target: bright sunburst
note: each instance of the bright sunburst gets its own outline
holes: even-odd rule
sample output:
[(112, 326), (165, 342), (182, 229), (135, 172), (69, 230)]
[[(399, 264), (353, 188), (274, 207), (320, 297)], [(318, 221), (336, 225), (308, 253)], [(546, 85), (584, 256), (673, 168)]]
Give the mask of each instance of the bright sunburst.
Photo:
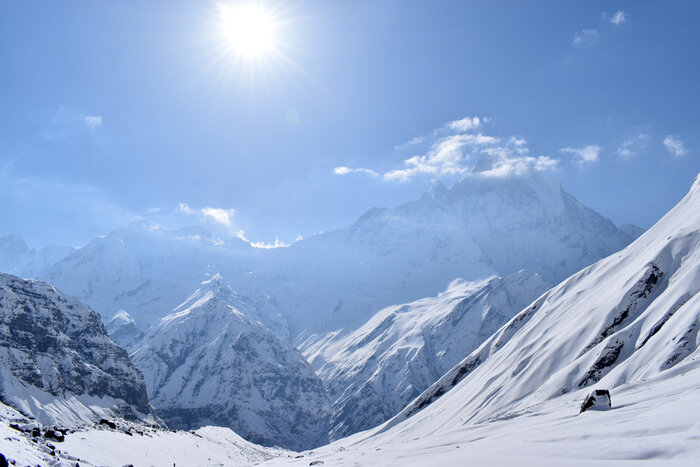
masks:
[(228, 44), (236, 54), (248, 59), (253, 59), (268, 53), (274, 48), (275, 42), (276, 25), (273, 16), (260, 5), (252, 3), (237, 5), (219, 5), (222, 31)]

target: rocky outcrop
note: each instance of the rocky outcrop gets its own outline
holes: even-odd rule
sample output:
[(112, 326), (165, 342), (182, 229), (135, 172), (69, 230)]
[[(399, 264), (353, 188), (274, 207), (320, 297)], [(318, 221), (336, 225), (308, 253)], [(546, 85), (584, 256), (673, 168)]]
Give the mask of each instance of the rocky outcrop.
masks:
[(85, 304), (70, 296), (63, 294), (47, 283), (0, 274), (0, 400), (36, 418), (60, 419), (60, 406), (70, 412), (68, 419), (89, 421), (102, 408), (124, 417), (133, 418), (151, 412), (142, 373), (130, 362), (127, 352), (109, 338), (97, 314)]

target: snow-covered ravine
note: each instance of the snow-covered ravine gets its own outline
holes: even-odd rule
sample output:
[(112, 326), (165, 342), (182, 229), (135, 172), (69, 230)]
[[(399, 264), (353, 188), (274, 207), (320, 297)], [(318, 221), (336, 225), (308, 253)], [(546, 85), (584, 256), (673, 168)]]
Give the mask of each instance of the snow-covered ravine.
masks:
[[(647, 460), (643, 465), (696, 465), (700, 455), (700, 360), (672, 370), (673, 374), (621, 386), (612, 392), (613, 409), (606, 411), (589, 411), (579, 414), (579, 408), (588, 390), (582, 390), (545, 402), (513, 418), (472, 425), (468, 424), (458, 428), (418, 437), (397, 426), (392, 430), (378, 434), (373, 430), (357, 434), (304, 454), (303, 458), (277, 458), (266, 461), (265, 466), (308, 465), (313, 461), (323, 461), (326, 466), (379, 465), (383, 466), (470, 465), (488, 466), (639, 465), (640, 460)], [(439, 431), (439, 425), (426, 422), (423, 432)]]

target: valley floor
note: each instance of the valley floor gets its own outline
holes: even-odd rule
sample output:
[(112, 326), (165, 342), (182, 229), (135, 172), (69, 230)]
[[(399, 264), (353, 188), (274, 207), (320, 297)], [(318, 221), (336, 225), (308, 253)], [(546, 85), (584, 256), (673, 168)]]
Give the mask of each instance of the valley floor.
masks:
[(57, 455), (52, 457), (45, 441), (33, 442), (30, 437), (9, 427), (22, 416), (3, 405), (0, 414), (0, 452), (20, 465), (91, 465), (186, 466), (237, 465), (263, 465), (267, 467), (293, 465), (357, 466), (498, 465), (568, 466), (573, 465), (638, 465), (644, 459), (644, 465), (696, 465), (700, 458), (700, 361), (693, 361), (681, 368), (664, 371), (655, 379), (619, 387), (612, 392), (613, 408), (607, 411), (589, 411), (579, 415), (579, 405), (587, 391), (579, 391), (551, 400), (508, 418), (446, 431), (437, 419), (432, 427), (429, 422), (414, 427), (411, 419), (383, 432), (380, 428), (357, 434), (312, 451), (298, 453), (261, 447), (247, 442), (227, 428), (208, 427), (192, 432), (145, 429), (142, 435), (129, 436), (120, 431), (101, 428), (84, 429), (67, 435), (64, 443), (53, 443)]

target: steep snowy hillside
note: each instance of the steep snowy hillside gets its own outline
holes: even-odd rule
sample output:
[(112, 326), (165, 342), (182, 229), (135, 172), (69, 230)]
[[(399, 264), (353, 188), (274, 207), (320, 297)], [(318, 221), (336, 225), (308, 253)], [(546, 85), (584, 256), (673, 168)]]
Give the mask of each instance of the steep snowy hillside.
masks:
[(420, 431), (420, 423), (443, 423), (446, 429), (458, 423), (479, 423), (521, 415), (539, 403), (576, 391), (577, 396), (592, 386), (613, 389), (620, 385), (657, 377), (674, 377), (698, 365), (698, 342), (700, 325), (700, 176), (686, 197), (658, 223), (627, 248), (577, 273), (540, 297), (405, 409), (386, 426), (390, 426), (413, 415), (405, 426)]
[(397, 413), (514, 316), (518, 312), (550, 287), (537, 274), (521, 271), (506, 278), (494, 278), (477, 282), (454, 281), (444, 293), (432, 298), (425, 298), (411, 303), (389, 307), (379, 312), (353, 333), (327, 341), (320, 341), (315, 348), (308, 349), (307, 358), (318, 368), (317, 372), (324, 382), (334, 403), (331, 438), (336, 439), (377, 426)]
[(522, 269), (540, 273), (545, 280), (556, 283), (577, 270), (627, 245), (636, 236), (634, 227), (620, 228), (575, 200), (561, 188), (560, 184), (545, 174), (532, 172), (504, 179), (491, 177), (477, 170), (449, 189), (439, 184), (421, 198), (394, 209), (372, 209), (347, 228), (317, 235), (286, 248), (267, 250), (256, 248), (237, 238), (220, 243), (199, 228), (170, 232), (142, 222), (95, 240), (53, 266), (43, 278), (91, 304), (107, 321), (120, 309), (130, 314), (142, 330), (157, 323), (164, 310), (169, 310), (185, 299), (185, 291), (194, 289), (207, 273), (221, 272), (236, 292), (246, 299), (251, 314), (281, 336), (299, 342), (312, 334), (355, 329), (384, 307), (438, 294), (454, 279), (479, 280), (496, 275), (506, 276)]
[(23, 277), (31, 277), (36, 278), (47, 270), (50, 266), (64, 258), (76, 249), (69, 246), (49, 245), (38, 251), (29, 247), (24, 239), (18, 235), (9, 235), (11, 236), (0, 237), (0, 272), (3, 272)]
[[(633, 463), (643, 459), (675, 460), (680, 465), (696, 464), (700, 454), (697, 441), (700, 437), (700, 350), (700, 175), (686, 197), (659, 222), (628, 247), (575, 274), (537, 299), (391, 420), (377, 428), (334, 443), (315, 452), (312, 458), (334, 465), (354, 465), (361, 461), (390, 465), (474, 462), (488, 466), (514, 462), (534, 465), (591, 464), (596, 460), (628, 460)], [(578, 412), (586, 395), (594, 388), (610, 390), (613, 407), (607, 411)]]
[(59, 292), (49, 284), (31, 280), (25, 280), (6, 274), (0, 274), (0, 400), (45, 423), (58, 423), (63, 426), (92, 421), (106, 414), (114, 414), (129, 418), (145, 417), (150, 411), (143, 376), (130, 361), (127, 352), (109, 339), (98, 315), (84, 304), (74, 298)]
[(246, 439), (262, 444), (304, 449), (324, 444), (328, 438), (329, 403), (321, 382), (299, 352), (288, 343), (243, 314), (240, 298), (224, 284), (219, 275), (206, 282), (171, 314), (162, 319), (160, 325), (149, 332), (138, 349), (132, 355), (135, 364), (144, 372), (151, 402), (158, 409), (158, 413), (171, 427), (190, 429), (212, 424), (229, 427)]

